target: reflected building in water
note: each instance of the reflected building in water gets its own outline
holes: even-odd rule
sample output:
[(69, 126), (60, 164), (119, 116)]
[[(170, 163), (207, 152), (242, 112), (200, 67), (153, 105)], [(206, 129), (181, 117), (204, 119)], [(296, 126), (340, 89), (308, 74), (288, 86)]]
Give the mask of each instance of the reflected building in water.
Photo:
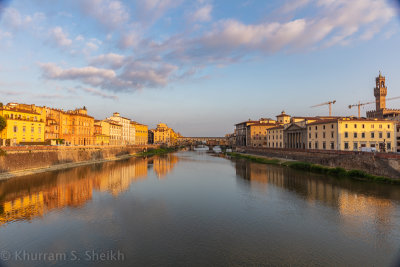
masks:
[[(394, 188), (389, 185), (382, 185), (362, 183), (358, 184), (353, 181), (320, 175), (313, 174), (311, 175), (305, 172), (296, 171), (291, 169), (255, 163), (243, 160), (237, 160), (235, 164), (237, 176), (249, 182), (249, 186), (266, 191), (270, 185), (294, 192), (299, 196), (306, 200), (311, 204), (322, 204), (330, 206), (339, 212), (344, 219), (349, 218), (353, 220), (346, 225), (357, 227), (362, 223), (383, 222), (376, 225), (386, 227), (388, 221), (390, 221), (394, 215), (392, 198), (400, 199), (400, 193)], [(390, 229), (375, 229), (380, 232), (384, 231), (388, 233)], [(354, 215), (359, 216), (360, 221), (354, 222)], [(379, 191), (377, 188), (383, 188)]]
[(168, 154), (153, 159), (153, 169), (156, 175), (159, 179), (163, 179), (174, 167), (175, 165), (178, 161), (178, 157), (172, 154)]
[[(133, 159), (96, 165), (81, 167), (55, 173), (54, 172), (44, 173), (39, 175), (14, 178), (0, 183), (0, 225), (13, 221), (30, 220), (38, 216), (42, 216), (49, 211), (66, 207), (79, 207), (92, 200), (94, 191), (104, 192), (108, 192), (115, 197), (128, 190), (131, 184), (136, 181), (146, 179), (148, 170), (148, 158), (141, 159)], [(154, 158), (155, 164), (154, 169), (158, 177), (163, 177), (172, 169), (178, 160), (176, 156)]]

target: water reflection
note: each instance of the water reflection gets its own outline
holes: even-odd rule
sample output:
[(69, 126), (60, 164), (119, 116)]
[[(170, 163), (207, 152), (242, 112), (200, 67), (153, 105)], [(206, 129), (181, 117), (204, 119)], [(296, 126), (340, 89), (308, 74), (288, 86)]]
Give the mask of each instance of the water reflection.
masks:
[(178, 161), (178, 157), (172, 154), (167, 154), (169, 155), (162, 155), (158, 157), (152, 159), (152, 162), (154, 171), (159, 179), (163, 179), (174, 167), (174, 166)]
[(0, 182), (0, 226), (13, 221), (30, 220), (38, 216), (42, 216), (52, 210), (67, 207), (80, 207), (92, 199), (94, 191), (107, 192), (116, 197), (127, 190), (133, 182), (147, 178), (148, 172), (149, 161), (155, 162), (153, 170), (157, 177), (162, 178), (168, 174), (178, 161), (178, 157), (174, 155), (167, 155), (150, 159), (144, 158), (126, 160), (76, 168), (58, 172), (52, 172), (29, 176), (10, 179), (6, 181)]
[(340, 179), (333, 177), (328, 177), (321, 175), (309, 174), (285, 168), (278, 167), (254, 163), (242, 160), (235, 160), (236, 175), (240, 178), (239, 184), (260, 190), (266, 191), (269, 185), (289, 191), (304, 199), (311, 205), (321, 205), (330, 207), (337, 211), (343, 221), (342, 227), (346, 234), (360, 236), (363, 229), (368, 228), (368, 231), (375, 231), (375, 236), (382, 240), (387, 240), (388, 236), (396, 231), (395, 226), (393, 222), (397, 220), (396, 206), (400, 198), (400, 187), (392, 185), (358, 182), (344, 178)]

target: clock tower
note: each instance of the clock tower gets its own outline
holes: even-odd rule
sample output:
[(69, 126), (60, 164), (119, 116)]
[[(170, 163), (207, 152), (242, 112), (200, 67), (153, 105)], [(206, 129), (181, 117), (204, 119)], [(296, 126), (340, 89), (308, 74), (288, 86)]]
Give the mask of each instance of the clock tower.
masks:
[(386, 102), (387, 88), (385, 82), (385, 77), (381, 75), (381, 73), (380, 72), (378, 77), (376, 77), (376, 86), (374, 89), (374, 95), (376, 99), (376, 111), (380, 111), (386, 109)]

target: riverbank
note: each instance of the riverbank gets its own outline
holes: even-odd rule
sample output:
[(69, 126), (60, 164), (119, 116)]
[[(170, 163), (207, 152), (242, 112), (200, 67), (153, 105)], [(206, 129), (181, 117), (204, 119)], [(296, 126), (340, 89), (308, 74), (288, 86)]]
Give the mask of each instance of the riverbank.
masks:
[(9, 178), (45, 172), (67, 169), (85, 165), (102, 163), (110, 161), (122, 160), (139, 155), (142, 151), (153, 150), (157, 150), (159, 146), (148, 145), (150, 146), (130, 146), (108, 147), (41, 147), (34, 150), (30, 148), (28, 149), (19, 148), (0, 157), (0, 180), (11, 179)]
[(378, 176), (368, 173), (364, 171), (353, 169), (349, 170), (339, 167), (329, 167), (317, 164), (306, 162), (291, 160), (280, 158), (273, 158), (251, 154), (248, 154), (232, 152), (233, 153), (225, 153), (234, 158), (239, 158), (249, 160), (256, 163), (278, 165), (304, 171), (321, 174), (325, 174), (339, 178), (345, 177), (356, 180), (385, 183), (394, 184), (400, 184), (400, 180), (387, 177), (383, 176)]
[(156, 155), (161, 155), (175, 152), (179, 150), (179, 148), (177, 147), (166, 147), (164, 148), (150, 149), (146, 151), (138, 153), (134, 156), (141, 157), (150, 157)]
[(237, 152), (272, 158), (280, 158), (320, 165), (332, 168), (339, 167), (348, 170), (356, 169), (375, 176), (388, 177), (394, 179), (400, 179), (400, 154), (388, 153), (377, 153), (353, 151), (312, 150), (307, 150), (279, 148), (267, 148), (245, 147), (239, 147), (235, 150)]

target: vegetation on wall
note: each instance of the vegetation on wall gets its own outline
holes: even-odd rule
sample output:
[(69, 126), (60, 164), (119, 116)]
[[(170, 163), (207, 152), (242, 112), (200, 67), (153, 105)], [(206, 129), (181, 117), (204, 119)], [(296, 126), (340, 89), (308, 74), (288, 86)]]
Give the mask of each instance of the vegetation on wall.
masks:
[(368, 181), (380, 182), (394, 184), (400, 184), (400, 180), (390, 178), (381, 176), (372, 175), (360, 170), (347, 170), (343, 168), (338, 167), (334, 168), (311, 163), (307, 162), (295, 161), (287, 161), (283, 162), (278, 159), (271, 159), (249, 155), (237, 153), (228, 153), (226, 154), (234, 158), (240, 158), (250, 160), (250, 161), (265, 164), (269, 164), (285, 166), (294, 169), (316, 173), (324, 174), (337, 177), (347, 177), (352, 179)]

